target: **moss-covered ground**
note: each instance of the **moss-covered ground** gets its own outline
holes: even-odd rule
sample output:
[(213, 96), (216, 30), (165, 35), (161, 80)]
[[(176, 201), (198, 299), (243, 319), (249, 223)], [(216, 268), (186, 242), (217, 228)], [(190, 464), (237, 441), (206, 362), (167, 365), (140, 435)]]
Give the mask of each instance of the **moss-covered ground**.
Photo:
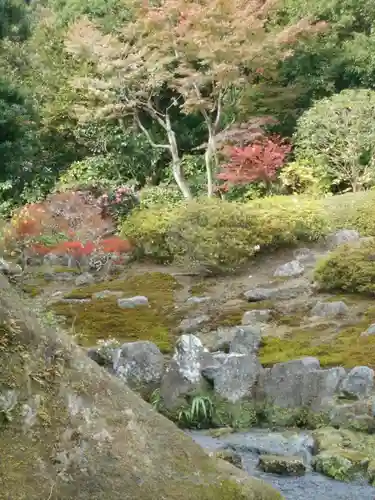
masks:
[(350, 307), (360, 304), (367, 308), (352, 324), (329, 322), (323, 322), (315, 324), (310, 324), (300, 315), (284, 316), (281, 320), (281, 324), (288, 324), (290, 327), (287, 333), (281, 337), (275, 336), (264, 336), (260, 352), (260, 360), (263, 365), (268, 366), (278, 362), (283, 362), (305, 356), (313, 356), (319, 359), (322, 367), (341, 366), (348, 368), (360, 365), (365, 365), (375, 368), (375, 336), (360, 336), (375, 319), (375, 306), (368, 306), (372, 302), (357, 296), (340, 296), (333, 297), (334, 300), (343, 300)]
[(77, 335), (78, 342), (82, 345), (93, 345), (100, 339), (115, 338), (121, 341), (149, 340), (156, 343), (163, 352), (169, 352), (173, 345), (173, 332), (180, 319), (176, 313), (174, 305), (174, 294), (180, 285), (170, 274), (156, 273), (145, 273), (140, 275), (102, 282), (74, 290), (64, 297), (70, 299), (78, 299), (91, 298), (94, 293), (106, 290), (121, 293), (123, 297), (130, 297), (138, 295), (143, 295), (149, 298), (149, 307), (142, 306), (131, 309), (121, 309), (117, 304), (117, 295), (99, 299), (94, 299), (90, 302), (74, 303), (60, 302), (52, 304), (50, 308), (55, 314), (64, 318), (66, 326)]

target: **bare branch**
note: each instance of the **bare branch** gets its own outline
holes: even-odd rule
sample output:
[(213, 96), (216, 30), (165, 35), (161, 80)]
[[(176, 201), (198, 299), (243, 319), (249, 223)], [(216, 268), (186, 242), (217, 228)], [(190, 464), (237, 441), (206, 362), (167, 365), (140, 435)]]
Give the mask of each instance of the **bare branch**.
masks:
[(146, 137), (151, 146), (158, 149), (164, 149), (169, 150), (171, 149), (170, 145), (166, 144), (158, 144), (154, 142), (149, 132), (143, 125), (137, 113), (136, 112), (134, 116), (137, 124), (142, 131)]

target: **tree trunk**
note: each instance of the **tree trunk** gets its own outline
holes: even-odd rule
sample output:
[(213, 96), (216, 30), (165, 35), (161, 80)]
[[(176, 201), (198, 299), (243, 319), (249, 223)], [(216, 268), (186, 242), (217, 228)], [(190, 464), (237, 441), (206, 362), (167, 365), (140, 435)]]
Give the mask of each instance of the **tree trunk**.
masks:
[(208, 143), (205, 154), (206, 175), (207, 181), (207, 196), (210, 198), (214, 196), (214, 188), (213, 167), (212, 162), (215, 151), (215, 146), (213, 138), (210, 133), (210, 135)]
[(174, 178), (177, 184), (185, 199), (190, 200), (192, 199), (192, 195), (188, 184), (185, 179), (180, 157), (177, 144), (176, 137), (171, 125), (169, 116), (170, 115), (166, 114), (166, 128), (172, 159), (172, 170)]

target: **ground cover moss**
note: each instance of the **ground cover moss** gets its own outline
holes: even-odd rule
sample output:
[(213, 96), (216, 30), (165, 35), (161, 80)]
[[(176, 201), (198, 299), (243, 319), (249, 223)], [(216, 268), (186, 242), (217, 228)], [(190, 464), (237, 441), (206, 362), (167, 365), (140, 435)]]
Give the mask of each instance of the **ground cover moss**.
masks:
[(82, 345), (94, 345), (99, 339), (114, 338), (124, 342), (140, 340), (149, 340), (157, 344), (163, 353), (171, 351), (173, 344), (173, 329), (177, 326), (179, 319), (174, 307), (174, 292), (181, 286), (171, 275), (162, 273), (146, 273), (136, 276), (108, 281), (76, 289), (64, 297), (74, 299), (91, 298), (94, 293), (106, 290), (121, 292), (126, 297), (141, 295), (148, 296), (150, 307), (139, 307), (132, 309), (121, 309), (117, 304), (117, 296), (111, 296), (101, 299), (95, 299), (90, 302), (74, 303), (61, 302), (52, 304), (50, 308), (56, 315), (64, 317), (66, 325), (72, 331), (77, 334), (77, 340)]
[(342, 366), (346, 368), (352, 368), (359, 365), (364, 365), (375, 368), (375, 336), (361, 336), (361, 334), (368, 326), (368, 321), (363, 321), (356, 325), (343, 328), (333, 335), (332, 334), (334, 327), (325, 325), (315, 327), (308, 329), (296, 329), (282, 338), (269, 336), (264, 338), (260, 350), (260, 361), (265, 366), (270, 366), (276, 363), (287, 361), (305, 356), (313, 356), (319, 359), (322, 367)]

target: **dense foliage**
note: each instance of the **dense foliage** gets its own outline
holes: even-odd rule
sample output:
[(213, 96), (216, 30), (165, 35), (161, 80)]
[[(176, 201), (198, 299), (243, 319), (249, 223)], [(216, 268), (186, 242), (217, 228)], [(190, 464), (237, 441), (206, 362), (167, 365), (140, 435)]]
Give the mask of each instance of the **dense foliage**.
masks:
[[(16, 0), (0, 0), (0, 149), (3, 165), (0, 174), (0, 213), (9, 214), (14, 207), (43, 200), (50, 192), (87, 189), (116, 202), (116, 192), (125, 185), (131, 190), (146, 189), (140, 196), (142, 206), (163, 203), (164, 196), (174, 199), (221, 195), (230, 200), (246, 200), (272, 194), (339, 192), (343, 190), (359, 190), (373, 186), (373, 99), (371, 89), (375, 88), (374, 39), (375, 13), (372, 0), (335, 0), (225, 1), (166, 0), (157, 5), (116, 0), (87, 2), (48, 0), (41, 4)], [(130, 196), (126, 202), (111, 208), (117, 219), (123, 218), (138, 202)]]

